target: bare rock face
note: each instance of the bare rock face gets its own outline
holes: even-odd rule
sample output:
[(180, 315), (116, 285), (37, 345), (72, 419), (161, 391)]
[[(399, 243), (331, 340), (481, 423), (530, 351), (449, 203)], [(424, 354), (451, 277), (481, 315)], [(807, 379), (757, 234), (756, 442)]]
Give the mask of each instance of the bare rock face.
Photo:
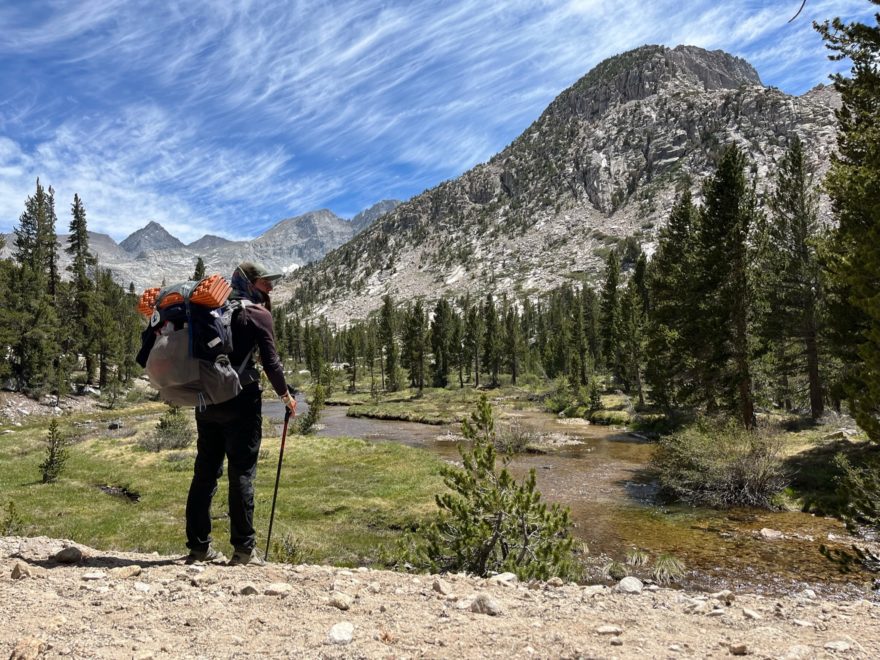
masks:
[[(821, 86), (798, 98), (762, 85), (757, 72), (748, 62), (723, 52), (690, 47), (645, 46), (604, 61), (562, 93), (521, 136), (489, 161), (398, 206), (349, 242), (294, 275), (282, 288), (286, 297), (303, 285), (326, 301), (314, 311), (337, 323), (367, 316), (387, 293), (399, 301), (423, 296), (429, 302), (443, 295), (502, 293), (545, 290), (562, 284), (571, 271), (595, 278), (603, 267), (603, 255), (626, 236), (635, 236), (649, 254), (672, 206), (678, 185), (687, 180), (698, 201), (701, 179), (711, 173), (723, 148), (736, 143), (748, 156), (761, 193), (770, 182), (775, 162), (781, 158), (792, 135), (798, 134), (819, 177), (826, 170), (835, 147), (834, 107), (840, 103), (835, 91)], [(829, 202), (821, 199), (823, 219), (829, 219)]]

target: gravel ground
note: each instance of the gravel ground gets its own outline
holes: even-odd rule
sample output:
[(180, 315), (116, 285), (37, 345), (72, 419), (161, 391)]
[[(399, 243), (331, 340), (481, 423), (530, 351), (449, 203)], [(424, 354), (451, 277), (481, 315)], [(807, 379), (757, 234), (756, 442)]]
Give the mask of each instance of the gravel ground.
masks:
[[(769, 598), (743, 593), (691, 593), (628, 581), (615, 587), (566, 585), (558, 581), (524, 584), (500, 576), (487, 580), (460, 575), (429, 576), (323, 566), (271, 564), (263, 568), (184, 563), (181, 557), (98, 551), (66, 541), (44, 538), (0, 537), (0, 658), (238, 658), (263, 657), (324, 658), (696, 658), (746, 655), (758, 658), (880, 658), (880, 604), (862, 600), (825, 601), (808, 592), (793, 597)], [(65, 563), (55, 557), (62, 550), (71, 555)], [(628, 587), (640, 593), (622, 593)]]

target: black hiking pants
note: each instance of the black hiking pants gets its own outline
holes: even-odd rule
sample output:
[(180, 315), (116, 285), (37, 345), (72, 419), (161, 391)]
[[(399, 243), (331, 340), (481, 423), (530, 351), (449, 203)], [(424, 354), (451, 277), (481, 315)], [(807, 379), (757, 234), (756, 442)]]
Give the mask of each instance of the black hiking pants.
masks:
[(256, 535), (253, 525), (254, 501), (254, 482), (262, 433), (261, 392), (255, 383), (229, 402), (209, 406), (202, 412), (196, 412), (197, 432), (197, 455), (186, 507), (186, 525), (187, 547), (197, 551), (206, 550), (211, 542), (211, 501), (217, 490), (218, 479), (222, 476), (224, 459), (228, 459), (228, 479), (229, 483), (228, 504), (230, 524), (230, 541), (235, 550), (249, 553), (255, 548)]

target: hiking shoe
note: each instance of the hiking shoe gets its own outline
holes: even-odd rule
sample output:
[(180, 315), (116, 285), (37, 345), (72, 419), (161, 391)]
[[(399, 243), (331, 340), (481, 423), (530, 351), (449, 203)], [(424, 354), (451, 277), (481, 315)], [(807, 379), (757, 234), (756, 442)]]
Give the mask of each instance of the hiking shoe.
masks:
[(225, 562), (227, 559), (225, 555), (211, 546), (204, 550), (191, 550), (186, 559), (186, 563), (191, 564), (196, 562), (213, 563)]
[(229, 563), (230, 566), (247, 565), (260, 567), (265, 566), (267, 562), (259, 555), (256, 549), (249, 551), (235, 551)]

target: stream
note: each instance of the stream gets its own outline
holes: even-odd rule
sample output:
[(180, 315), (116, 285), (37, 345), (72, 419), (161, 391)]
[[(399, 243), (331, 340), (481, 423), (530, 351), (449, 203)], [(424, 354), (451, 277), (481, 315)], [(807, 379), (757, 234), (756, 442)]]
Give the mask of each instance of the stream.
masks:
[[(645, 470), (654, 449), (653, 443), (640, 440), (619, 429), (586, 424), (579, 420), (562, 420), (542, 411), (499, 411), (499, 423), (515, 420), (526, 428), (572, 442), (544, 454), (517, 454), (507, 467), (518, 478), (535, 468), (538, 488), (545, 500), (570, 507), (574, 535), (588, 546), (590, 555), (624, 561), (628, 550), (639, 547), (653, 558), (668, 552), (684, 562), (687, 572), (681, 586), (709, 590), (730, 589), (770, 595), (798, 593), (808, 588), (823, 596), (870, 596), (871, 576), (865, 573), (842, 574), (818, 552), (821, 542), (849, 545), (848, 535), (841, 521), (799, 512), (771, 512), (759, 509), (712, 510), (659, 504), (655, 498), (657, 487)], [(427, 450), (449, 461), (458, 461), (459, 426), (439, 426), (410, 422), (347, 417), (345, 406), (328, 406), (322, 411), (318, 435), (328, 437), (356, 437), (372, 442), (397, 442)], [(265, 401), (263, 414), (279, 421), (284, 415), (279, 401)], [(783, 533), (783, 539), (763, 538), (760, 531), (765, 528)], [(303, 413), (308, 406), (301, 400), (298, 412)]]

